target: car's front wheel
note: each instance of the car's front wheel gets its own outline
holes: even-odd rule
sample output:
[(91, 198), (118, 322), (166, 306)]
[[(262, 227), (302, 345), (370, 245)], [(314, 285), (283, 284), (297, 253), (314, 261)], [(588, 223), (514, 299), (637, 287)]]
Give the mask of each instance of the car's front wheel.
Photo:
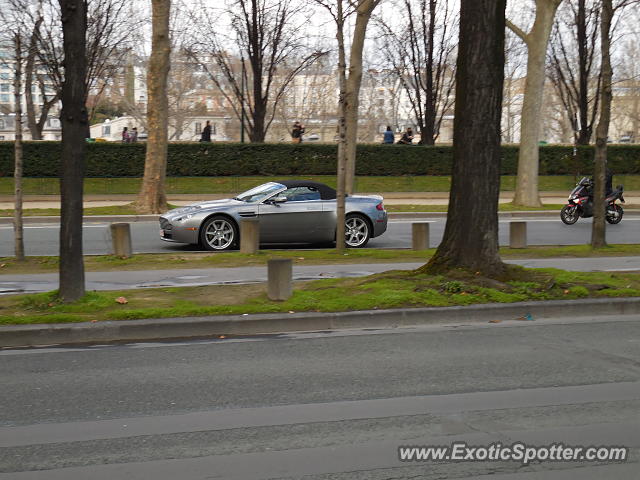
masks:
[(347, 247), (354, 248), (362, 248), (367, 244), (371, 236), (371, 228), (369, 222), (363, 215), (357, 214), (350, 214), (346, 216), (345, 225), (345, 243)]
[(200, 243), (205, 249), (214, 251), (227, 250), (231, 249), (235, 247), (239, 236), (237, 227), (233, 221), (226, 217), (219, 215), (215, 215), (205, 221), (200, 231)]

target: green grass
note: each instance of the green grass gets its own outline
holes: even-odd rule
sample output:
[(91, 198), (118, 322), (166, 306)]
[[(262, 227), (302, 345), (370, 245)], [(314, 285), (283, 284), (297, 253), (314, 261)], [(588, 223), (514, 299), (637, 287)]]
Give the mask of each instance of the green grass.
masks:
[[(125, 259), (109, 255), (86, 255), (84, 261), (86, 271), (121, 271), (152, 270), (178, 268), (182, 269), (199, 268), (219, 268), (249, 266), (263, 266), (271, 258), (291, 258), (297, 265), (345, 264), (412, 262), (427, 262), (436, 250), (414, 251), (410, 249), (351, 249), (341, 254), (334, 249), (322, 249), (320, 250), (262, 250), (256, 254), (250, 255), (234, 252), (189, 252), (177, 254), (138, 254)], [(622, 245), (610, 245), (606, 248), (594, 250), (588, 245), (554, 247), (550, 246), (539, 246), (520, 249), (500, 248), (500, 255), (506, 259), (511, 258), (574, 258), (616, 256), (640, 256), (640, 244), (624, 244)], [(58, 271), (59, 264), (57, 256), (28, 256), (24, 262), (19, 262), (13, 257), (0, 257), (0, 277), (28, 273), (49, 273)]]
[[(249, 176), (247, 177), (167, 177), (166, 189), (168, 194), (201, 194), (238, 193), (268, 181), (291, 179), (305, 179), (318, 181), (335, 187), (336, 176), (326, 176), (272, 177), (264, 176)], [(356, 178), (356, 191), (363, 192), (446, 192), (450, 190), (450, 176), (402, 176), (394, 177), (370, 176)], [(85, 194), (138, 194), (140, 187), (141, 178), (85, 178)], [(58, 178), (25, 178), (23, 188), (25, 195), (57, 195), (59, 191)], [(573, 175), (564, 176), (539, 176), (539, 191), (568, 191), (573, 188), (577, 180)], [(640, 175), (615, 175), (614, 184), (622, 183), (627, 191), (640, 190)], [(0, 195), (13, 195), (13, 178), (3, 177), (0, 180)], [(513, 191), (515, 187), (515, 176), (502, 176), (501, 181), (501, 191)]]
[[(86, 216), (99, 216), (122, 215), (138, 215), (138, 213), (133, 207), (131, 203), (126, 205), (117, 205), (97, 207), (90, 207), (84, 208), (83, 213)], [(60, 216), (60, 209), (54, 208), (48, 208), (44, 209), (23, 209), (23, 217), (38, 216)], [(11, 209), (0, 209), (0, 217), (12, 217), (15, 211)], [(169, 204), (169, 208), (175, 208), (178, 206)]]
[[(309, 311), (324, 312), (433, 306), (440, 307), (489, 303), (507, 303), (532, 300), (575, 299), (587, 297), (600, 298), (626, 296), (640, 296), (640, 274), (584, 273), (567, 272), (553, 269), (527, 269), (511, 266), (504, 277), (497, 280), (462, 271), (453, 271), (446, 276), (428, 275), (410, 271), (392, 271), (361, 278), (334, 279), (297, 283), (292, 298), (283, 302), (274, 302), (267, 299), (264, 285), (223, 285), (195, 287), (135, 290), (116, 292), (90, 292), (78, 302), (67, 304), (60, 303), (55, 292), (41, 294), (0, 297), (0, 324), (22, 324), (117, 320), (228, 314), (242, 314), (280, 312), (284, 313)], [(124, 296), (127, 303), (121, 304), (115, 300)]]

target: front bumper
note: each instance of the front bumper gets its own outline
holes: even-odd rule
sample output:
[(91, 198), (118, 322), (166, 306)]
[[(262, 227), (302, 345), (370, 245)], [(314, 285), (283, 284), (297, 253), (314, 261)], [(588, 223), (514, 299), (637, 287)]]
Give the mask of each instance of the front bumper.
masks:
[(194, 244), (198, 244), (198, 230), (196, 227), (189, 225), (181, 226), (179, 221), (177, 225), (172, 223), (171, 221), (164, 217), (159, 217), (160, 229), (160, 236), (162, 240), (170, 242)]

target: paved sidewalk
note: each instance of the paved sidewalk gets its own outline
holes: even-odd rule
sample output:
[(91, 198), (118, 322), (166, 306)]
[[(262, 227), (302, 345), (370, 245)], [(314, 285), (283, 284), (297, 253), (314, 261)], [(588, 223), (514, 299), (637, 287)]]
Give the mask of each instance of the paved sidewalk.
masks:
[[(449, 192), (388, 192), (379, 194), (384, 197), (385, 205), (401, 205), (405, 204), (420, 205), (448, 205)], [(91, 207), (118, 206), (127, 205), (135, 200), (136, 195), (85, 195), (84, 200), (85, 208)], [(180, 206), (207, 200), (230, 198), (234, 194), (168, 194), (168, 203)], [(60, 208), (60, 200), (58, 195), (26, 195), (24, 199), (23, 208), (29, 209)], [(567, 200), (568, 192), (540, 192), (541, 199), (544, 204), (562, 204)], [(629, 191), (624, 194), (627, 206), (640, 206), (640, 191)], [(9, 195), (0, 195), (0, 209), (12, 209), (14, 205), (13, 197)], [(512, 201), (514, 192), (505, 192), (500, 194), (500, 203), (508, 203)]]

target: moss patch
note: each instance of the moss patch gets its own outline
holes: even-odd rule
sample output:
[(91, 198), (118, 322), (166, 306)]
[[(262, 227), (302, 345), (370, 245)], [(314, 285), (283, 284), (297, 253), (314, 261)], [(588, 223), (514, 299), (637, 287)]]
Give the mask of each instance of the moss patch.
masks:
[(117, 320), (208, 315), (314, 311), (321, 312), (432, 306), (440, 307), (489, 303), (505, 303), (533, 300), (541, 300), (640, 296), (640, 274), (578, 273), (552, 269), (531, 269), (509, 266), (504, 277), (498, 281), (463, 271), (455, 271), (446, 276), (421, 274), (414, 271), (392, 271), (361, 278), (333, 279), (296, 283), (293, 297), (285, 302), (274, 302), (267, 299), (264, 285), (226, 285), (194, 287), (149, 289), (114, 292), (90, 292), (80, 301), (70, 304), (59, 303), (56, 292), (40, 294), (0, 297), (0, 324), (22, 324)]

